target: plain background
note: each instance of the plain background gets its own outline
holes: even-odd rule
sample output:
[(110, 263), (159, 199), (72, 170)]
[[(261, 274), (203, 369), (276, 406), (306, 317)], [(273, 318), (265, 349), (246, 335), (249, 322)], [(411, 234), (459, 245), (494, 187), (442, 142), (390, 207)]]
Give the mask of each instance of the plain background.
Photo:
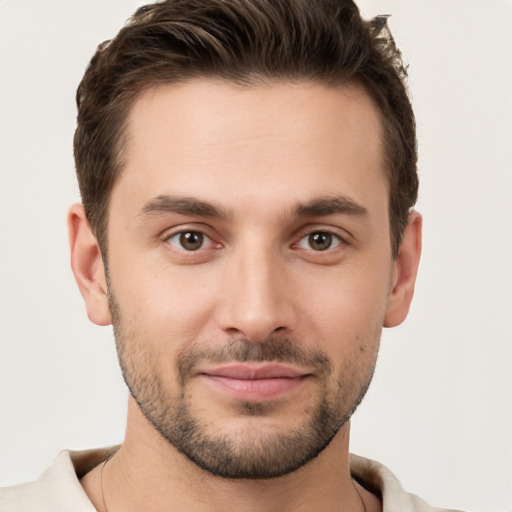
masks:
[[(482, 512), (512, 512), (512, 177), (512, 39), (511, 34), (512, 4), (511, 0), (361, 0), (363, 15), (393, 14), (390, 24), (410, 66), (410, 82), (417, 119), (420, 155), (421, 197), (418, 208), (424, 215), (424, 253), (411, 315), (402, 327), (384, 332), (381, 355), (372, 388), (353, 420), (352, 451), (384, 462), (397, 474), (405, 487), (433, 504)], [(139, 2), (132, 0), (0, 0), (0, 485), (36, 478), (62, 448), (80, 449), (117, 443), (122, 441), (127, 394), (118, 369), (111, 330), (89, 324), (69, 267), (65, 219), (68, 206), (78, 200), (72, 156), (72, 138), (75, 122), (74, 91), (97, 43), (114, 35)]]

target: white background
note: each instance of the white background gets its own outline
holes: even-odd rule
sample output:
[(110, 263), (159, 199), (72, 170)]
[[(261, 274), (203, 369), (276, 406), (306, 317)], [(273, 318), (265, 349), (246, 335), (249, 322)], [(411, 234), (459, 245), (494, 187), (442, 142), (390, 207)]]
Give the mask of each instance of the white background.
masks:
[[(384, 333), (381, 354), (373, 386), (353, 421), (352, 451), (383, 461), (398, 475), (405, 487), (433, 504), (482, 512), (512, 512), (512, 127), (512, 2), (508, 0), (364, 0), (359, 3), (365, 16), (393, 13), (390, 24), (409, 64), (420, 151), (421, 198), (417, 208), (425, 215), (424, 251), (414, 306), (405, 325)], [(89, 325), (69, 268), (65, 219), (68, 205), (78, 200), (72, 156), (72, 138), (75, 121), (74, 91), (97, 43), (112, 36), (140, 2), (133, 0), (0, 0), (0, 486), (35, 478), (61, 448), (92, 448), (122, 441), (127, 396), (117, 365), (111, 329)]]

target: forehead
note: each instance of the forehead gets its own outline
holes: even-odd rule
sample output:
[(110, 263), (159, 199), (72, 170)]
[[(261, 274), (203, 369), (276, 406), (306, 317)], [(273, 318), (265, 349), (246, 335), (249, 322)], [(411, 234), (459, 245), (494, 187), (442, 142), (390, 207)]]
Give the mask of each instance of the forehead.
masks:
[(124, 169), (114, 189), (121, 189), (132, 195), (133, 201), (166, 193), (197, 196), (204, 200), (241, 201), (258, 193), (278, 201), (306, 202), (316, 197), (329, 195), (333, 187), (340, 187), (335, 192), (362, 202), (365, 189), (377, 189), (383, 201), (387, 202), (387, 188), (382, 158), (381, 127), (377, 111), (367, 94), (359, 87), (328, 88), (322, 85), (309, 83), (270, 83), (252, 86), (239, 86), (229, 82), (204, 79), (179, 84), (155, 87), (147, 91), (135, 102), (128, 119)]

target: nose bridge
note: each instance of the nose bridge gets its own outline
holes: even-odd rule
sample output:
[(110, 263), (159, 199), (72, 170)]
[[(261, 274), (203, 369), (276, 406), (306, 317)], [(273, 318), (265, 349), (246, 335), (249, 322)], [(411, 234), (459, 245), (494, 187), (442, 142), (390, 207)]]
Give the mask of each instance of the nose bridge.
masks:
[(233, 250), (226, 280), (226, 284), (223, 317), (223, 328), (233, 334), (238, 334), (251, 341), (262, 341), (277, 330), (289, 329), (292, 327), (291, 306), (284, 284), (284, 268), (281, 254), (276, 249), (271, 242), (263, 237), (255, 237), (240, 244)]

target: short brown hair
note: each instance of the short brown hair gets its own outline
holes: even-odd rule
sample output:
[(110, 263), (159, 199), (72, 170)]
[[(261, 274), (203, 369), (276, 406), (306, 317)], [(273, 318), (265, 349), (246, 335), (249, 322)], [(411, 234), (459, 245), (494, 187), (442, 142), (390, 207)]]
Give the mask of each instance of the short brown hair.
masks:
[(358, 9), (352, 0), (167, 0), (140, 8), (113, 39), (100, 44), (77, 90), (78, 118), (74, 141), (74, 150), (77, 174), (85, 211), (102, 250), (106, 251), (106, 232), (110, 193), (122, 167), (126, 120), (131, 106), (142, 92), (155, 85), (176, 83), (199, 77), (212, 77), (247, 85), (277, 80), (310, 81), (335, 87), (350, 84), (362, 86), (378, 107), (384, 131), (383, 142), (389, 185), (389, 208), (392, 251), (396, 256), (410, 210), (416, 201), (418, 185), (415, 122), (405, 83), (406, 74), (400, 54), (388, 29), (385, 15), (368, 22), (362, 20)]

